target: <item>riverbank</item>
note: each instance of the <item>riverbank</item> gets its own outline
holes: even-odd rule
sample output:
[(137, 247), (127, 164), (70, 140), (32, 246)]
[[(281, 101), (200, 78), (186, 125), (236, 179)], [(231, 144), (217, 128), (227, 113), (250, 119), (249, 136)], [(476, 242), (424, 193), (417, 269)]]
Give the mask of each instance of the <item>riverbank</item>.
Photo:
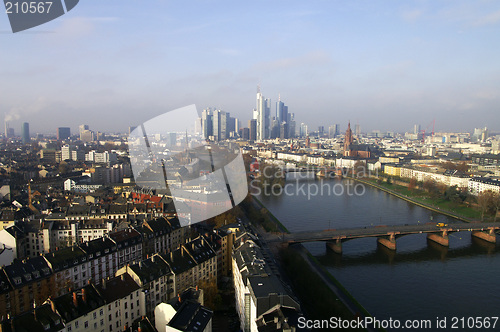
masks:
[[(319, 263), (302, 245), (283, 246), (278, 242), (269, 240), (274, 239), (284, 233), (290, 233), (286, 227), (270, 212), (260, 200), (253, 196), (251, 205), (247, 200), (244, 208), (249, 215), (258, 216), (256, 226), (262, 241), (274, 244), (272, 251), (291, 284), (293, 289), (303, 306), (304, 313), (308, 319), (327, 319), (331, 317), (336, 317), (345, 320), (352, 320), (358, 317), (370, 317), (368, 311), (356, 301), (354, 297), (342, 286), (340, 282), (323, 267)], [(268, 230), (270, 222), (274, 223), (275, 227), (271, 227), (272, 231)]]
[(413, 195), (408, 188), (395, 184), (389, 184), (393, 188), (391, 189), (386, 186), (381, 185), (376, 183), (375, 180), (370, 179), (366, 179), (351, 177), (345, 177), (347, 178), (373, 187), (383, 191), (404, 200), (421, 207), (446, 216), (465, 222), (477, 222), (479, 218), (472, 218), (470, 216), (477, 216), (479, 214), (468, 207), (458, 207), (456, 208), (467, 209), (469, 216), (466, 216), (462, 214), (443, 208), (446, 204), (441, 204), (442, 207), (431, 204), (422, 200), (427, 198), (425, 197), (419, 198)]

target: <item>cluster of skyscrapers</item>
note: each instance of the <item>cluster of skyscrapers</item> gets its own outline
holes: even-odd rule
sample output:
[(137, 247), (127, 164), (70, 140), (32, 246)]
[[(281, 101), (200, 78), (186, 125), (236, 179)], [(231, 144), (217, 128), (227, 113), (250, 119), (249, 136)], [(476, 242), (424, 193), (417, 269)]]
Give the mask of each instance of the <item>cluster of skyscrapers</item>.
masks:
[(214, 141), (218, 141), (227, 139), (237, 137), (239, 130), (239, 122), (237, 118), (231, 117), (229, 112), (225, 112), (218, 109), (212, 108), (207, 108), (202, 111), (201, 124), (201, 131), (204, 138)]
[(264, 98), (258, 87), (257, 96), (256, 107), (253, 111), (253, 118), (249, 124), (250, 139), (251, 139), (253, 126), (252, 121), (255, 121), (255, 132), (256, 136), (255, 139), (259, 140), (279, 138), (285, 139), (295, 137), (295, 126), (294, 113), (288, 113), (288, 107), (282, 102), (279, 96), (276, 105), (276, 115), (271, 117), (271, 112), (272, 106), (271, 99)]

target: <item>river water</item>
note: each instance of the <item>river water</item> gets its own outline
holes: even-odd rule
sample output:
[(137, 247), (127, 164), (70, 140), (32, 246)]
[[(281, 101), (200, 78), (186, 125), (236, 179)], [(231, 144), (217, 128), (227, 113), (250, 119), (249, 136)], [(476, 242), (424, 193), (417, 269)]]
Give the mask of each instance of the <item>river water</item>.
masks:
[[(341, 256), (332, 252), (321, 242), (308, 243), (304, 245), (337, 280), (377, 319), (395, 319), (403, 321), (409, 319), (430, 319), (435, 330), (435, 320), (446, 318), (448, 329), (455, 318), (500, 316), (500, 251), (498, 246), (471, 238), (469, 231), (450, 234), (450, 247), (446, 248), (427, 241), (425, 234), (404, 236), (398, 239), (396, 253), (377, 246), (376, 239), (372, 238), (351, 240), (343, 243), (343, 252)], [(291, 232), (386, 225), (428, 223), (453, 223), (459, 221), (430, 211), (397, 198), (378, 189), (348, 180), (304, 180), (291, 180), (285, 183), (286, 194), (276, 195), (261, 193), (257, 195), (263, 203)], [(495, 328), (500, 331), (500, 321)]]

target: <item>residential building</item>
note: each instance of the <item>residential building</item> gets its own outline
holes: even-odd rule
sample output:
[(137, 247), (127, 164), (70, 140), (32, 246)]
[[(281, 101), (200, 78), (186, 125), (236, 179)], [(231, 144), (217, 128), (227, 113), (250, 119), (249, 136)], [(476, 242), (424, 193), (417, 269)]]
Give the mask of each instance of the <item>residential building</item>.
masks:
[(489, 191), (493, 192), (494, 193), (500, 193), (500, 180), (493, 179), (487, 178), (476, 177), (471, 179), (470, 179), (468, 183), (468, 188), (469, 192), (473, 195), (478, 195), (484, 192)]

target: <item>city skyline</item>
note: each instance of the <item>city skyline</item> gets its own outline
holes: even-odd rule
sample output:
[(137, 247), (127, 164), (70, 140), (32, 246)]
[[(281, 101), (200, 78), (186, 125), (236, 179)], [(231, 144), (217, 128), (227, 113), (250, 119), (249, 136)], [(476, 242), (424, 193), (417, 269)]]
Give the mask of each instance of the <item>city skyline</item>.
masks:
[[(83, 122), (99, 131), (118, 132), (167, 111), (195, 103), (200, 109), (213, 105), (246, 123), (255, 104), (255, 85), (262, 86), (263, 95), (270, 97), (273, 107), (280, 96), (295, 113), (297, 123), (307, 123), (310, 129), (321, 125), (359, 123), (363, 130), (409, 131), (416, 122), (425, 126), (436, 118), (436, 131), (468, 131), (487, 126), (496, 132), (500, 127), (497, 110), (500, 99), (498, 76), (500, 65), (497, 60), (500, 16), (500, 5), (494, 2), (369, 2), (282, 2), (242, 4), (223, 2), (180, 4), (159, 1), (139, 8), (137, 3), (110, 0), (106, 3), (89, 1), (81, 4), (62, 18), (25, 32), (15, 34), (1, 33), (0, 38), (8, 49), (0, 54), (3, 98), (0, 102), (0, 111), (17, 131), (25, 121), (31, 123), (31, 133), (55, 132), (61, 125), (74, 129)], [(0, 31), (9, 31), (8, 21), (6, 16), (0, 20)]]

